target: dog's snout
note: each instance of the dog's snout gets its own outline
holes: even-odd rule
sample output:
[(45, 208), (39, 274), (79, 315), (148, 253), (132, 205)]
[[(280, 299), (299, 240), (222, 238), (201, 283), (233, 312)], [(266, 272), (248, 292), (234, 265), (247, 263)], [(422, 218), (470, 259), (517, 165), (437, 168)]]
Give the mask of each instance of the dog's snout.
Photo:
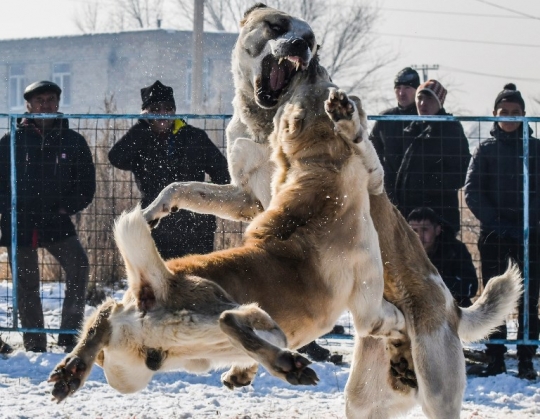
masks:
[(309, 61), (311, 53), (310, 48), (308, 42), (304, 39), (300, 37), (292, 37), (294, 38), (284, 39), (278, 40), (275, 45), (274, 52), (273, 50), (274, 55), (279, 57), (292, 56), (300, 57), (303, 61)]

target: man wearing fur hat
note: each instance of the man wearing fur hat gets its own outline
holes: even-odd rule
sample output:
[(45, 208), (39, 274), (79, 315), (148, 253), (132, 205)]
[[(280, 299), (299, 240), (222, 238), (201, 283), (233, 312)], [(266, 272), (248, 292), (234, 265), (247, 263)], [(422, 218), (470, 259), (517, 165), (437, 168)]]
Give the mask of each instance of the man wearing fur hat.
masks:
[[(471, 157), (468, 142), (460, 122), (454, 121), (447, 122), (424, 120), (426, 121), (414, 121), (407, 126), (404, 131), (405, 138), (392, 191), (396, 205), (405, 217), (414, 209), (420, 207), (431, 207), (441, 219), (445, 223), (456, 233), (460, 230), (460, 217), (458, 191), (464, 184), (467, 168)], [(437, 80), (428, 80), (417, 88), (415, 96), (416, 107), (419, 115), (449, 115), (443, 107), (447, 91)]]
[[(385, 188), (390, 199), (392, 200), (395, 183), (395, 179), (401, 162), (404, 151), (404, 141), (405, 143), (404, 128), (410, 123), (406, 121), (377, 121), (374, 125), (369, 137), (375, 148), (383, 166), (385, 175)], [(399, 72), (395, 77), (394, 82), (394, 92), (397, 102), (397, 106), (382, 112), (381, 115), (417, 115), (415, 100), (416, 89), (420, 84), (419, 74), (413, 69), (407, 66)]]
[[(482, 277), (485, 285), (490, 278), (500, 274), (506, 269), (508, 258), (512, 258), (523, 269), (523, 128), (522, 121), (512, 122), (499, 121), (494, 123), (491, 132), (492, 137), (480, 143), (475, 152), (468, 171), (465, 189), (465, 196), (467, 204), (481, 224), (478, 246), (482, 263)], [(529, 267), (529, 338), (538, 340), (539, 332), (538, 306), (540, 277), (539, 255), (540, 189), (540, 142), (535, 138), (529, 136), (529, 213), (530, 218)], [(514, 84), (507, 84), (495, 99), (493, 116), (525, 116), (525, 102)], [(482, 376), (491, 376), (506, 372), (504, 357), (507, 348), (501, 344), (488, 344), (486, 354), (490, 360), (486, 368), (478, 373)], [(535, 380), (537, 374), (531, 362), (538, 346), (532, 345), (517, 345), (518, 365), (518, 377)], [(518, 329), (518, 339), (523, 338), (524, 333), (523, 316), (524, 307), (522, 299), (519, 306)], [(507, 335), (506, 325), (495, 331), (490, 337), (494, 339), (505, 339)], [(529, 127), (529, 135), (533, 130)]]
[[(213, 183), (222, 184), (230, 183), (226, 159), (203, 130), (191, 126), (181, 119), (148, 119), (142, 118), (113, 146), (109, 153), (109, 160), (115, 167), (132, 172), (142, 196), (142, 206), (146, 207), (154, 200), (164, 187), (174, 182), (197, 181), (204, 181), (207, 173), (210, 177)], [(213, 216), (181, 210), (162, 219), (157, 227), (152, 230), (152, 235), (162, 258), (167, 259), (193, 253), (207, 253), (213, 250), (214, 236), (216, 222)], [(175, 115), (176, 108), (172, 88), (157, 81), (150, 86), (141, 89), (142, 107), (142, 115)]]
[[(17, 194), (17, 246), (16, 250), (18, 283), (18, 304), (21, 323), (24, 328), (44, 328), (44, 319), (40, 295), (40, 281), (38, 261), (38, 248), (45, 248), (59, 262), (66, 274), (66, 287), (60, 328), (65, 329), (79, 329), (83, 320), (88, 272), (88, 258), (78, 238), (71, 216), (83, 210), (91, 203), (96, 189), (95, 170), (90, 150), (84, 138), (74, 130), (69, 129), (68, 119), (62, 118), (32, 118), (28, 116), (20, 121), (15, 134), (15, 154)], [(2, 236), (0, 240), (0, 246), (7, 246), (10, 262), (12, 255), (11, 230), (10, 133), (0, 139), (0, 207)], [(59, 86), (49, 81), (38, 81), (27, 86), (24, 93), (28, 114), (58, 114), (61, 91)], [(43, 352), (47, 350), (46, 333), (31, 333), (25, 332), (22, 337), (26, 351)], [(61, 334), (57, 343), (70, 353), (75, 343), (75, 334)]]

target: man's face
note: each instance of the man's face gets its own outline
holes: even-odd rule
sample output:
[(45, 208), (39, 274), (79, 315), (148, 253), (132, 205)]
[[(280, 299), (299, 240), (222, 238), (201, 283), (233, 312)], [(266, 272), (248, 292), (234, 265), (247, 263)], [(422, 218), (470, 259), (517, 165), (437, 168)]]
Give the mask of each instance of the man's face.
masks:
[[(57, 113), (59, 108), (59, 96), (54, 92), (45, 92), (37, 94), (30, 97), (26, 102), (27, 111), (30, 113)], [(54, 123), (54, 119), (36, 119), (34, 121), (45, 128), (51, 127)]]
[[(525, 116), (525, 112), (521, 108), (520, 104), (512, 102), (505, 102), (503, 101), (498, 104), (496, 109), (493, 113), (494, 116)], [(500, 128), (504, 131), (508, 133), (512, 132), (519, 128), (521, 122), (499, 121), (498, 124)]]
[(416, 95), (416, 102), (417, 110), (419, 115), (435, 115), (441, 108), (437, 100), (431, 93), (423, 91)]
[[(175, 105), (171, 102), (158, 102), (150, 105), (145, 109), (148, 114), (157, 115), (174, 115), (176, 111)], [(174, 122), (172, 119), (156, 119), (152, 120), (148, 120), (153, 131), (157, 133), (161, 133), (169, 131), (172, 126)]]
[(416, 221), (412, 220), (408, 222), (411, 227), (419, 237), (422, 244), (427, 253), (428, 253), (432, 250), (437, 237), (441, 234), (441, 226), (433, 224), (430, 220), (426, 220)]
[(397, 85), (394, 89), (395, 95), (399, 106), (403, 108), (407, 108), (413, 104), (415, 100), (416, 89), (410, 86), (402, 85)]

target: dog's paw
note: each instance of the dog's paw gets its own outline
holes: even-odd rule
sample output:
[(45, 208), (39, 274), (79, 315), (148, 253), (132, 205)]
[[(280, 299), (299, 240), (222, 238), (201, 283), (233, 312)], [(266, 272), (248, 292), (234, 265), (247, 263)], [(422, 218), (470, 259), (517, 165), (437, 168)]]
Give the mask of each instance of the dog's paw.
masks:
[(328, 115), (332, 121), (336, 123), (342, 120), (351, 120), (353, 116), (355, 110), (355, 106), (353, 102), (349, 99), (347, 95), (343, 90), (339, 89), (332, 88), (330, 90), (328, 99), (325, 102), (325, 110)]
[(411, 343), (409, 339), (403, 339), (401, 340), (390, 340), (387, 346), (390, 356), (390, 373), (394, 381), (399, 380), (401, 384), (414, 389), (418, 388), (418, 383), (414, 368), (411, 349)]
[(152, 203), (142, 211), (144, 218), (151, 228), (157, 227), (161, 218), (165, 217), (171, 213), (177, 212), (180, 208), (178, 202), (183, 190), (183, 183), (177, 182), (169, 185), (165, 188), (162, 191)]
[(284, 377), (286, 381), (293, 385), (316, 385), (319, 379), (315, 371), (307, 366), (312, 363), (306, 358), (298, 353), (294, 353), (289, 351), (282, 351), (278, 355), (274, 364), (274, 372)]
[(235, 366), (231, 367), (231, 369), (221, 375), (221, 380), (224, 385), (231, 390), (237, 387), (242, 387), (247, 386), (251, 384), (254, 378), (258, 368), (258, 364), (254, 364), (256, 365), (247, 368), (243, 368)]
[(59, 403), (79, 389), (84, 379), (88, 374), (88, 366), (80, 357), (68, 355), (64, 360), (59, 363), (49, 377), (48, 382), (54, 383), (52, 394), (53, 400), (55, 400)]

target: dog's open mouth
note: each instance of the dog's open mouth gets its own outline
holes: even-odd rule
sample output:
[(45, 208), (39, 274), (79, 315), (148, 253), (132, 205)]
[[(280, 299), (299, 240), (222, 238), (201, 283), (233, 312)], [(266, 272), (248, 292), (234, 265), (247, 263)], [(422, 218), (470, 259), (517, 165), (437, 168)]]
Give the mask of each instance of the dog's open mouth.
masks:
[(260, 105), (264, 107), (270, 108), (276, 105), (282, 93), (290, 83), (296, 73), (306, 69), (309, 64), (297, 56), (289, 56), (277, 58), (272, 55), (267, 55), (262, 62), (262, 74), (256, 80), (256, 98)]

